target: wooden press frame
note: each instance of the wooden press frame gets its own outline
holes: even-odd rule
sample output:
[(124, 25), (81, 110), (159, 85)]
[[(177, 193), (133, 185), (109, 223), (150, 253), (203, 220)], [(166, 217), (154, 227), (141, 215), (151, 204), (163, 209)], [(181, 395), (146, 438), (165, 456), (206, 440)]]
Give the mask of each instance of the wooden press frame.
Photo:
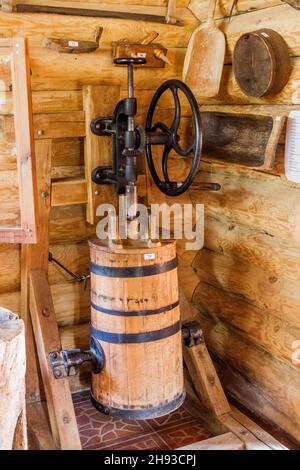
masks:
[(0, 55), (7, 55), (11, 57), (11, 68), (13, 88), (12, 90), (13, 100), (14, 122), (16, 148), (17, 168), (19, 187), (20, 214), (21, 222), (20, 226), (12, 227), (0, 227), (0, 243), (36, 243), (37, 236), (36, 231), (36, 213), (35, 209), (36, 193), (35, 163), (34, 156), (33, 134), (32, 121), (29, 68), (27, 46), (26, 38), (12, 38), (10, 39), (0, 39)]

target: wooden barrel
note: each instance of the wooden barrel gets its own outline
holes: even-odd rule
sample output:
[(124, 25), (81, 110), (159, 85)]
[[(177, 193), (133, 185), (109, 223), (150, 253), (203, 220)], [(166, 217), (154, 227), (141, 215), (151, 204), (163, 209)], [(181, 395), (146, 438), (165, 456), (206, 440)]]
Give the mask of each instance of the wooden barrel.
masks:
[(162, 242), (160, 246), (149, 248), (128, 248), (112, 252), (104, 242), (90, 242), (91, 256), (90, 270), (91, 274), (91, 342), (102, 350), (104, 358), (104, 367), (100, 373), (92, 373), (92, 402), (99, 411), (129, 419), (148, 419), (164, 415), (178, 408), (183, 402), (185, 397), (183, 375), (181, 333), (178, 287), (176, 250), (175, 242)]

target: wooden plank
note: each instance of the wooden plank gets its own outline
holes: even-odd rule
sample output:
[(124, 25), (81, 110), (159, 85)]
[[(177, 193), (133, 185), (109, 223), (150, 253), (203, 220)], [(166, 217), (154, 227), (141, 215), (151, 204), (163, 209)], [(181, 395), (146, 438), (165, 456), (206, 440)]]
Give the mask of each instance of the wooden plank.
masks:
[[(230, 407), (226, 397), (207, 349), (204, 340), (198, 345), (194, 345), (193, 347), (183, 347), (183, 357), (199, 399), (205, 408), (218, 416), (230, 412)], [(180, 309), (182, 318), (184, 322), (189, 321), (196, 315), (196, 309), (188, 302), (182, 289), (180, 291)]]
[(25, 229), (27, 235), (24, 242), (31, 243), (36, 243), (37, 239), (36, 228), (37, 195), (35, 165), (32, 116), (31, 105), (30, 74), (29, 58), (26, 39), (20, 38), (13, 38), (13, 45), (14, 66), (13, 73), (13, 89), (14, 115), (16, 138), (16, 148), (18, 164), (18, 169), (20, 189), (20, 199), (21, 227)]
[(184, 359), (193, 381), (193, 383), (199, 397), (203, 402), (205, 407), (209, 409), (219, 416), (229, 412), (230, 408), (220, 382), (215, 371), (213, 364), (204, 342), (201, 344), (190, 348), (184, 347), (183, 352)]
[(83, 137), (85, 134), (84, 113), (81, 111), (75, 111), (71, 113), (38, 114), (34, 115), (33, 119), (34, 127), (34, 135), (36, 139), (51, 139), (60, 138)]
[[(58, 330), (52, 298), (47, 278), (46, 271), (41, 270), (33, 270), (30, 275), (30, 308), (37, 347), (46, 396), (49, 415), (54, 441), (56, 446), (63, 450), (75, 450), (81, 449), (79, 434), (69, 386), (67, 379), (56, 380), (53, 375), (49, 361), (49, 352), (61, 350), (61, 345), (58, 339)], [(46, 311), (49, 316), (45, 316), (42, 312)]]
[(7, 294), (19, 290), (20, 284), (20, 275), (19, 271), (20, 257), (20, 251), (18, 246), (10, 245), (0, 245), (0, 294)]
[(237, 421), (241, 424), (257, 437), (260, 440), (273, 450), (287, 450), (287, 448), (277, 440), (274, 437), (264, 430), (252, 420), (236, 408), (232, 406), (232, 415), (236, 421)]
[(51, 207), (68, 205), (85, 204), (87, 201), (87, 181), (83, 178), (70, 178), (66, 179), (62, 179), (52, 182), (51, 187)]
[(29, 306), (29, 273), (32, 268), (41, 267), (46, 270), (48, 266), (48, 251), (49, 247), (48, 236), (49, 225), (48, 222), (50, 207), (50, 177), (51, 155), (51, 141), (47, 140), (35, 142), (36, 169), (38, 200), (37, 220), (38, 238), (38, 243), (35, 245), (24, 245), (21, 249), (21, 316), (26, 326), (27, 335), (26, 339), (27, 349), (27, 374), (26, 379), (27, 401), (35, 401), (40, 399), (41, 394), (40, 375), (36, 351), (34, 341)]
[(84, 323), (79, 325), (65, 326), (59, 329), (59, 332), (63, 349), (72, 349), (77, 348), (85, 350), (89, 349), (90, 337), (90, 322), (88, 323)]
[(108, 116), (112, 115), (117, 102), (120, 100), (120, 86), (88, 86), (83, 88), (83, 97), (86, 125), (85, 154), (85, 166), (87, 185), (87, 211), (86, 215), (88, 223), (94, 225), (96, 221), (96, 211), (98, 206), (102, 203), (114, 201), (116, 205), (116, 198), (112, 187), (108, 188), (105, 192), (99, 190), (99, 186), (92, 182), (91, 177), (92, 171), (99, 166), (108, 166), (112, 165), (112, 152), (111, 137), (99, 137), (94, 135), (90, 129), (90, 124), (93, 119), (98, 116)]
[(55, 448), (51, 431), (47, 410), (47, 406), (45, 402), (27, 403), (27, 415), (29, 438), (30, 446), (30, 450), (54, 450)]
[(228, 450), (232, 451), (245, 450), (244, 442), (240, 440), (237, 436), (230, 432), (222, 435), (213, 437), (211, 438), (178, 448), (175, 450), (194, 451), (200, 451), (211, 450), (215, 451), (220, 450)]
[[(90, 288), (88, 283), (87, 287), (82, 283), (61, 282), (50, 286), (58, 325), (60, 327), (87, 324), (90, 320)], [(86, 345), (88, 344), (88, 340)]]
[(285, 118), (282, 116), (263, 116), (257, 115), (216, 113), (202, 112), (203, 136), (203, 150), (207, 156), (212, 155), (214, 159), (226, 161), (228, 163), (235, 163), (252, 167), (257, 167), (266, 169), (274, 167), (277, 146), (285, 123)]
[(263, 451), (267, 450), (271, 450), (267, 445), (258, 439), (243, 426), (230, 415), (232, 414), (228, 414), (220, 417), (220, 421), (243, 442), (246, 450), (263, 450)]
[(83, 241), (95, 236), (95, 227), (90, 225), (86, 222), (85, 205), (75, 205), (73, 206), (63, 206), (53, 207), (51, 210), (49, 233), (51, 243), (61, 243), (76, 242), (79, 240)]

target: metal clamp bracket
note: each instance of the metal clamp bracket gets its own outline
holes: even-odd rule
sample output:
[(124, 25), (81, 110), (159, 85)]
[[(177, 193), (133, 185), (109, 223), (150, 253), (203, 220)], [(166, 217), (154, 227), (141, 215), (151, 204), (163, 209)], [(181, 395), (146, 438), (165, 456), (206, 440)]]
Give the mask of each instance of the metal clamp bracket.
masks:
[(203, 332), (201, 328), (199, 323), (197, 321), (193, 321), (191, 322), (185, 323), (182, 327), (182, 335), (183, 341), (185, 345), (186, 346), (190, 348), (196, 345), (198, 345), (204, 342)]

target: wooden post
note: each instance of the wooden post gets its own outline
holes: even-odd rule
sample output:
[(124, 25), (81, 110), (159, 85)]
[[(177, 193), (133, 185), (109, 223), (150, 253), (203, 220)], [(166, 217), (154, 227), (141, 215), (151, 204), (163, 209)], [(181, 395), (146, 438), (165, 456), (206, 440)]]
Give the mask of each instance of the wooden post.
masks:
[[(49, 219), (51, 195), (51, 179), (50, 175), (52, 142), (49, 138), (36, 141), (36, 162), (38, 193), (38, 244), (23, 247), (22, 258), (22, 317), (30, 326), (29, 305), (35, 341), (47, 403), (49, 418), (55, 446), (60, 449), (80, 449), (81, 446), (69, 384), (66, 379), (58, 380), (54, 379), (49, 363), (49, 352), (62, 349), (47, 275), (48, 267), (49, 241)], [(32, 342), (30, 338), (28, 342), (30, 355), (28, 359), (31, 368), (34, 373), (33, 377), (28, 377), (27, 384), (31, 397), (38, 393), (38, 378), (35, 363), (36, 359)], [(46, 315), (42, 312), (50, 312)]]
[(46, 271), (37, 269), (30, 272), (30, 308), (33, 327), (38, 354), (45, 391), (50, 422), (54, 441), (57, 448), (64, 450), (81, 450), (81, 445), (69, 384), (67, 378), (55, 379), (50, 366), (49, 357), (50, 352), (61, 350), (61, 345), (54, 308)]
[(91, 132), (90, 127), (91, 121), (98, 116), (108, 116), (113, 114), (115, 104), (120, 100), (120, 86), (109, 86), (87, 86), (83, 87), (83, 100), (85, 115), (86, 128), (85, 149), (85, 167), (87, 187), (87, 210), (86, 214), (87, 222), (93, 225), (95, 224), (95, 216), (97, 207), (103, 202), (113, 202), (115, 199), (115, 194), (110, 186), (102, 186), (100, 191), (98, 186), (92, 182), (91, 175), (93, 170), (98, 166), (112, 166), (112, 158), (111, 137), (98, 137)]
[[(217, 416), (221, 416), (230, 412), (230, 406), (228, 402), (209, 353), (207, 349), (203, 338), (201, 343), (192, 347), (183, 346), (183, 357), (193, 383), (196, 392), (199, 399), (206, 410), (213, 413)], [(180, 289), (180, 307), (182, 319), (184, 321), (192, 320), (196, 318), (197, 314), (196, 309), (188, 302), (182, 289)]]
[(5, 309), (0, 308), (0, 450), (10, 450), (13, 448), (17, 450), (26, 450), (28, 446), (27, 441), (25, 402), (25, 377), (26, 363), (24, 323), (17, 316)]

